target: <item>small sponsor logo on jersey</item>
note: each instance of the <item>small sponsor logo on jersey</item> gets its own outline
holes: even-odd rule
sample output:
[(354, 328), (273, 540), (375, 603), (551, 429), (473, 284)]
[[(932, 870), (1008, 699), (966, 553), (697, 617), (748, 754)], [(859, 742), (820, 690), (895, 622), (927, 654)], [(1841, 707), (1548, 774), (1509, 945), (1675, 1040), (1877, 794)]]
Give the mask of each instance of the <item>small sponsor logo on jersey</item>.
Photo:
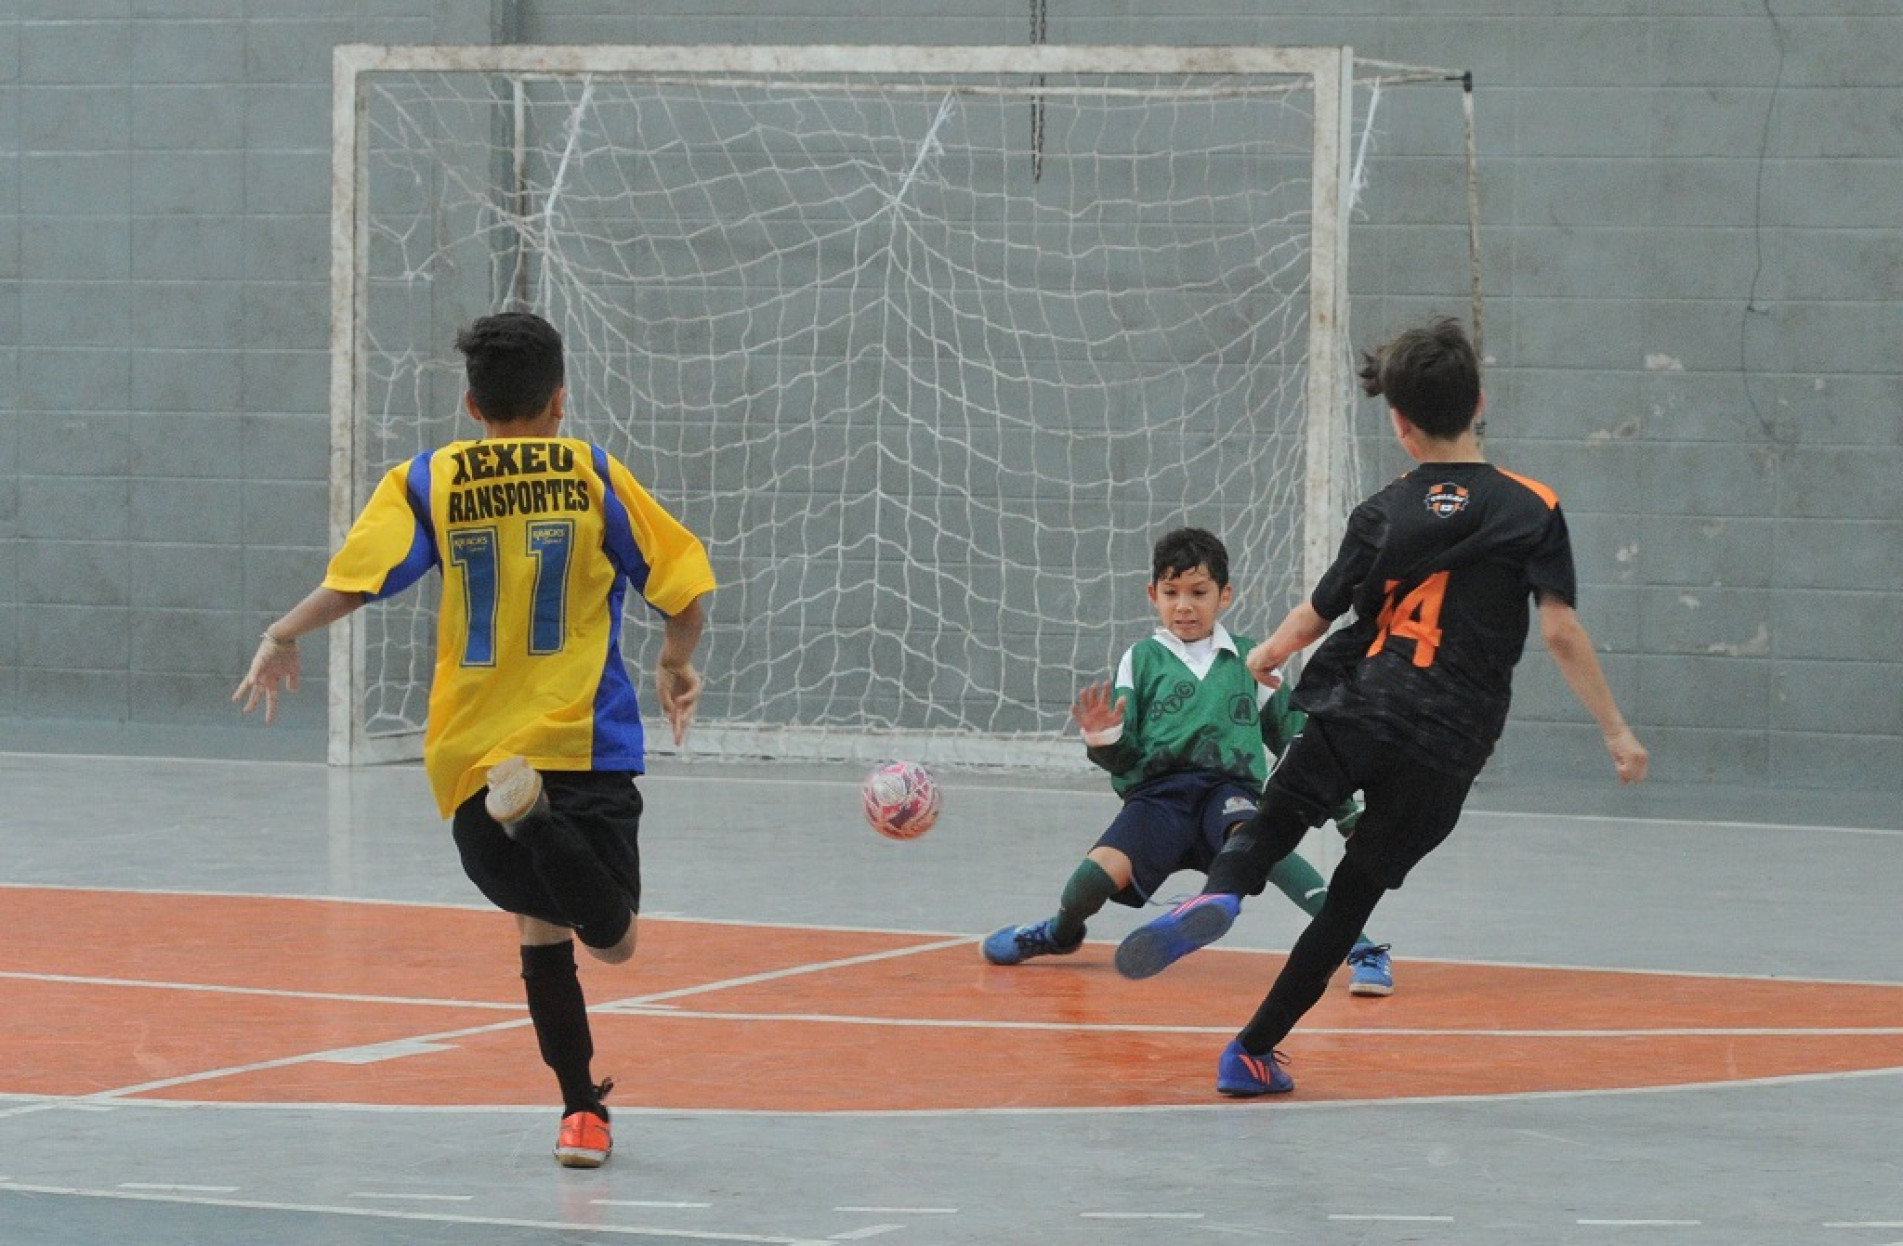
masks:
[(1195, 695), (1198, 686), (1191, 680), (1180, 680), (1173, 685), (1171, 692), (1159, 701), (1156, 708), (1158, 715), (1169, 715), (1179, 712)]
[(1425, 498), (1427, 509), (1439, 518), (1450, 518), (1464, 510), (1469, 501), (1469, 491), (1464, 487), (1451, 483), (1442, 483), (1430, 487)]
[(1253, 816), (1257, 810), (1257, 803), (1249, 797), (1237, 795), (1228, 798), (1222, 810), (1222, 815), (1225, 819), (1240, 815), (1245, 816)]

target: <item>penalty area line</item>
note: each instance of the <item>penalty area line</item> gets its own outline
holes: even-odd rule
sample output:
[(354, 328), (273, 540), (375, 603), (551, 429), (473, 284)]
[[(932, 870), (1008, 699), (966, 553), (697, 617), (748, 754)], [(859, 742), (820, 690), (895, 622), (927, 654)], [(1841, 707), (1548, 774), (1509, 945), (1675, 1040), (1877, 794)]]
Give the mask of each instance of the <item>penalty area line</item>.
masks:
[(194, 1197), (139, 1191), (94, 1189), (7, 1182), (0, 1182), (0, 1192), (97, 1199), (176, 1204), (286, 1213), (345, 1216), (369, 1219), (531, 1229), (561, 1232), (715, 1242), (764, 1244), (768, 1246), (824, 1246), (814, 1239), (631, 1225), (616, 1225), (344, 1206), (211, 1197)]

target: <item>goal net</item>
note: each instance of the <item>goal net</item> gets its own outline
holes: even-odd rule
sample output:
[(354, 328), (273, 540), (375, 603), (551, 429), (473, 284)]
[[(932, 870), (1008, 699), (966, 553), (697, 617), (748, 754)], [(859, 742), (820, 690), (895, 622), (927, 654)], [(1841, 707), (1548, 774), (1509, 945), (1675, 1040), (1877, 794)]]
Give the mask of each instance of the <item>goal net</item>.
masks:
[[(709, 683), (688, 749), (731, 757), (874, 758), (1002, 764), (1076, 764), (1082, 751), (1063, 735), (1077, 687), (1106, 677), (1120, 652), (1155, 624), (1143, 590), (1155, 537), (1182, 524), (1211, 528), (1231, 547), (1235, 631), (1262, 635), (1327, 562), (1353, 489), (1345, 272), (1358, 103), (1348, 49), (755, 47), (346, 48), (336, 50), (332, 543), (388, 466), (475, 429), (463, 412), (455, 329), (487, 311), (526, 307), (552, 320), (569, 346), (567, 433), (602, 443), (707, 544), (720, 580), (700, 661)], [(433, 648), (435, 593), (424, 587), (356, 614), (332, 643), (331, 760), (346, 763), (419, 756)], [(659, 629), (632, 618), (623, 640), (637, 686), (650, 689)]]

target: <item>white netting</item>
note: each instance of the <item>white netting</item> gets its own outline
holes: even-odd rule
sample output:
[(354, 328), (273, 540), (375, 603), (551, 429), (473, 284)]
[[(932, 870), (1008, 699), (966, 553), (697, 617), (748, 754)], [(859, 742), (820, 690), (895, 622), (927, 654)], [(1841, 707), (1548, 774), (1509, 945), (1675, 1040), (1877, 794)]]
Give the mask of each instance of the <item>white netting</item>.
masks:
[[(455, 327), (506, 305), (536, 309), (562, 329), (570, 351), (568, 432), (603, 443), (708, 544), (721, 580), (702, 663), (710, 681), (695, 738), (738, 753), (800, 747), (838, 755), (889, 755), (896, 733), (921, 757), (1033, 760), (1063, 731), (1073, 694), (1154, 623), (1143, 592), (1154, 537), (1182, 523), (1214, 529), (1232, 549), (1236, 630), (1261, 634), (1302, 586), (1313, 96), (1306, 79), (1270, 76), (821, 77), (435, 72), (367, 74), (362, 88), (359, 493), (390, 464), (474, 428), (461, 413)], [(359, 705), (371, 738), (420, 732), (430, 663), (434, 592), (425, 587), (366, 613)], [(632, 619), (627, 654), (646, 687), (653, 629)]]

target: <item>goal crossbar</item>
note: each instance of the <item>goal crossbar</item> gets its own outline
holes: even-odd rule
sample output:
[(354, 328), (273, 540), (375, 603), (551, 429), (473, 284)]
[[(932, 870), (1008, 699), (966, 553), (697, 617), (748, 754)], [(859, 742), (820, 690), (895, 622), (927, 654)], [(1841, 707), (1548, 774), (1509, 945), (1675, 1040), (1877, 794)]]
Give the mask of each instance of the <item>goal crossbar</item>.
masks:
[(1350, 48), (1329, 46), (1300, 47), (1117, 45), (934, 46), (816, 45), (388, 45), (346, 44), (334, 48), (335, 81), (341, 88), (362, 74), (379, 71), (465, 71), (571, 75), (584, 73), (800, 75), (1056, 75), (1073, 74), (1152, 75), (1162, 74), (1281, 75), (1322, 78), (1353, 62)]

